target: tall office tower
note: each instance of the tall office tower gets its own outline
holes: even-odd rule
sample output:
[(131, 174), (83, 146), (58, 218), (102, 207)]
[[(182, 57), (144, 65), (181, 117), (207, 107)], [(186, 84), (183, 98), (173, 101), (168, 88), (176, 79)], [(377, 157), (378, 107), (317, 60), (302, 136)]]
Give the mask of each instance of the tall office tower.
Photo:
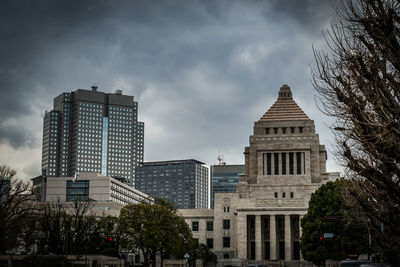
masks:
[(241, 174), (244, 174), (245, 165), (230, 165), (222, 164), (220, 165), (212, 165), (210, 168), (211, 190), (211, 208), (214, 208), (214, 203), (215, 193), (223, 193), (236, 192), (236, 188)]
[(133, 96), (123, 95), (121, 89), (111, 93), (98, 92), (96, 86), (92, 86), (92, 90), (79, 89), (73, 92), (61, 94), (54, 99), (54, 109), (45, 113), (43, 130), (42, 168), (47, 176), (70, 176), (82, 172), (98, 172), (105, 176), (122, 177), (126, 178), (128, 183), (133, 186), (135, 178), (135, 168), (139, 162), (143, 162), (144, 123), (138, 121), (138, 105)]
[(135, 188), (151, 196), (164, 198), (175, 203), (176, 207), (182, 209), (203, 209), (208, 207), (208, 168), (201, 165), (205, 163), (192, 159), (187, 160), (164, 161), (152, 162), (146, 162), (139, 165), (136, 169), (136, 181)]

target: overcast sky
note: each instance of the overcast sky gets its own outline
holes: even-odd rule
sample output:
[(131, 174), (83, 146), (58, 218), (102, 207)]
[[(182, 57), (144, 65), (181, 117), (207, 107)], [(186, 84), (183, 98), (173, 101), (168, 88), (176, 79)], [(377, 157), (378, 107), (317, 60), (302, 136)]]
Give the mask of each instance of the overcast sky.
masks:
[[(81, 1), (29, 0), (0, 1), (0, 164), (7, 164), (18, 171), (19, 177), (30, 178), (40, 174), (43, 117), (45, 110), (52, 110), (53, 98), (63, 92), (70, 92), (79, 88), (88, 89), (95, 83), (99, 91), (110, 92), (120, 89), (124, 94), (133, 95), (139, 104), (139, 120), (145, 122), (145, 161), (195, 158), (209, 165), (216, 164), (219, 149), (228, 164), (244, 164), (243, 152), (249, 141), (253, 125), (277, 99), (279, 88), (285, 83), (291, 87), (295, 101), (315, 123), (322, 143), (332, 152), (332, 135), (326, 124), (330, 120), (318, 110), (314, 98), (315, 92), (311, 84), (310, 66), (314, 65), (312, 46), (318, 49), (325, 49), (322, 33), (334, 18), (332, 0), (285, 0), (243, 1), (221, 0), (199, 1), (192, 0), (142, 1), (85, 0)], [(339, 171), (331, 152), (328, 157), (328, 171)]]

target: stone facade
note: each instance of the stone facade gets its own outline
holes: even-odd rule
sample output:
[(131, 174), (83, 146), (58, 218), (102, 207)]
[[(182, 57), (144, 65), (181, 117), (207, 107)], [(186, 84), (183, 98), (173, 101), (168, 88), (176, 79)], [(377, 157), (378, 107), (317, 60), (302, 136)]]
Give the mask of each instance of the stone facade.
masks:
[[(216, 193), (215, 198), (215, 206), (213, 210), (187, 210), (181, 212), (190, 226), (197, 225), (201, 226), (193, 232), (194, 237), (206, 245), (212, 237), (212, 249), (217, 255), (221, 265), (235, 265), (246, 262), (267, 262), (272, 265), (283, 261), (287, 264), (300, 264), (302, 260), (299, 246), (301, 234), (300, 219), (306, 214), (311, 194), (324, 183), (339, 177), (339, 173), (326, 173), (327, 152), (324, 145), (320, 145), (318, 135), (315, 131), (314, 121), (310, 119), (293, 100), (291, 90), (286, 84), (280, 88), (278, 99), (274, 104), (254, 125), (254, 132), (250, 139), (250, 145), (245, 148), (245, 172), (241, 177), (237, 187), (237, 193)], [(213, 222), (213, 230), (206, 229), (207, 222)]]

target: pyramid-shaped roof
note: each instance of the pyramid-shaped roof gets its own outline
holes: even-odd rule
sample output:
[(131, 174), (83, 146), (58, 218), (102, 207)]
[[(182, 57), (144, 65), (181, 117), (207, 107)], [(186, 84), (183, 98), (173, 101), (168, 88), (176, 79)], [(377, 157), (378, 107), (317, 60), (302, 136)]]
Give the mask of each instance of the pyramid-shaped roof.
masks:
[(310, 120), (310, 119), (292, 98), (292, 93), (288, 85), (284, 84), (280, 89), (279, 96), (277, 100), (265, 114), (261, 117), (259, 121), (291, 121), (306, 120)]

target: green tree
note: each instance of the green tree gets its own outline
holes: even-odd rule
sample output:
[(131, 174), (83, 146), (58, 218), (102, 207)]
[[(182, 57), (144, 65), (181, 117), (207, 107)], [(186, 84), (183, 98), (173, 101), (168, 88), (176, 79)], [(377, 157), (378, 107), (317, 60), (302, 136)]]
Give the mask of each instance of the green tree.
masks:
[[(358, 224), (354, 222), (350, 222), (346, 216), (349, 210), (346, 206), (343, 198), (343, 194), (347, 182), (343, 179), (333, 182), (329, 182), (321, 186), (317, 191), (312, 194), (309, 204), (308, 212), (301, 220), (302, 231), (301, 244), (301, 251), (304, 259), (310, 261), (319, 266), (323, 265), (326, 259), (334, 259), (338, 260), (343, 259), (345, 255), (365, 253), (368, 251), (368, 232)], [(319, 238), (325, 233), (334, 233), (334, 238)], [(324, 219), (328, 216), (333, 216), (339, 219), (336, 221), (328, 222)]]
[(323, 111), (334, 118), (333, 128), (337, 142), (337, 154), (352, 181), (347, 199), (352, 206), (350, 215), (361, 220), (368, 227), (378, 251), (383, 251), (390, 264), (400, 266), (400, 139), (400, 2), (396, 0), (343, 0), (338, 9), (338, 21), (326, 35), (326, 41), (330, 49), (324, 52), (315, 51), (317, 65), (313, 72), (314, 85), (320, 97)]
[(171, 204), (160, 199), (156, 199), (155, 203), (143, 202), (136, 204), (127, 205), (121, 210), (119, 220), (119, 226), (120, 230), (123, 234), (124, 242), (124, 248), (134, 250), (139, 249), (142, 253), (144, 257), (144, 265), (148, 266), (150, 262), (155, 266), (156, 264), (156, 254), (159, 253), (162, 259), (172, 256), (180, 257), (185, 253), (190, 251), (193, 247), (193, 241), (189, 227), (180, 216), (178, 216), (177, 211)]
[(192, 266), (195, 266), (195, 263), (197, 259), (201, 259), (203, 262), (203, 266), (207, 267), (216, 266), (217, 264), (217, 256), (209, 249), (207, 245), (200, 243), (196, 242), (194, 250), (190, 253), (190, 257), (189, 259)]
[(98, 223), (100, 234), (100, 244), (99, 249), (100, 253), (109, 254), (114, 251), (114, 255), (119, 254), (122, 235), (118, 226), (118, 217), (108, 215), (99, 219)]

